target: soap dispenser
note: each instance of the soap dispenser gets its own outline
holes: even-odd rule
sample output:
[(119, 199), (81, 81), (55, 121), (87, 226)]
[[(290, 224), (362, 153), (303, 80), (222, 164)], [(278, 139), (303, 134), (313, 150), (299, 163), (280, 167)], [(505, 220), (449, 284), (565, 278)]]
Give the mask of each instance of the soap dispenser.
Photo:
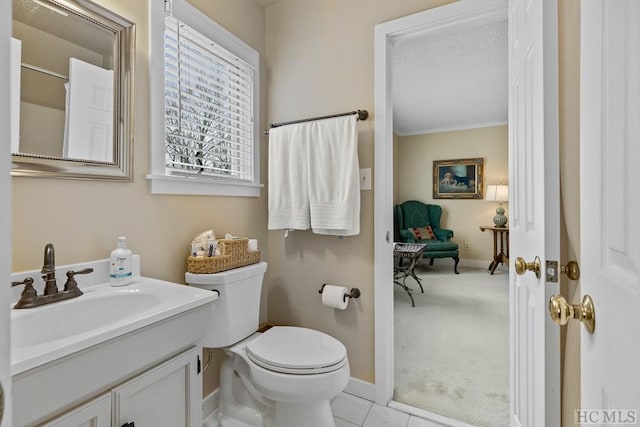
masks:
[(111, 252), (110, 265), (110, 282), (111, 286), (123, 286), (129, 284), (132, 278), (132, 252), (126, 248), (126, 237), (122, 236), (117, 238), (117, 248)]

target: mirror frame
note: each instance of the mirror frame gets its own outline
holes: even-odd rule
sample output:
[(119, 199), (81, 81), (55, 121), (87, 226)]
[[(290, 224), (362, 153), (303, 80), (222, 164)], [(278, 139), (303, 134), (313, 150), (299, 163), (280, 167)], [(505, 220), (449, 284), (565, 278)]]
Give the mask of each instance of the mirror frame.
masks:
[(41, 0), (55, 5), (94, 24), (113, 32), (116, 51), (114, 57), (114, 162), (106, 162), (56, 157), (25, 153), (12, 154), (12, 163), (11, 176), (30, 177), (133, 182), (134, 102), (135, 25), (135, 24), (107, 9), (87, 0)]

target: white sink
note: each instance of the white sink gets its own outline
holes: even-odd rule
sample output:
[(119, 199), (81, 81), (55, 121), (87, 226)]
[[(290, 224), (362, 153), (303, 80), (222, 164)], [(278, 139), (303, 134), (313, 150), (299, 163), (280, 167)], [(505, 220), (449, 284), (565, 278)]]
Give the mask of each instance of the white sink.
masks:
[(86, 297), (81, 300), (68, 300), (33, 309), (16, 310), (12, 312), (12, 337), (11, 344), (15, 356), (25, 352), (28, 348), (40, 345), (49, 346), (52, 342), (70, 339), (78, 339), (79, 335), (86, 334), (113, 324), (117, 322), (125, 322), (143, 312), (160, 303), (159, 296), (140, 292), (140, 289), (120, 291), (116, 293), (110, 292), (108, 288), (101, 288), (85, 294)]
[[(104, 393), (112, 387), (190, 348), (201, 345), (217, 294), (201, 289), (139, 276), (139, 257), (134, 256), (134, 283), (121, 287), (111, 287), (108, 283), (109, 259), (57, 267), (58, 288), (62, 289), (66, 271), (94, 267), (94, 273), (77, 277), (78, 286), (85, 293), (78, 297), (28, 309), (11, 309), (11, 364), (14, 425), (35, 426), (55, 415), (70, 409), (90, 397)], [(22, 281), (27, 276), (35, 279), (34, 287), (41, 295), (43, 286), (39, 270), (11, 274), (11, 281)], [(15, 286), (12, 297), (14, 302), (18, 300), (21, 289)]]
[[(11, 310), (11, 371), (13, 375), (62, 357), (213, 301), (217, 298), (217, 294), (191, 287), (144, 277), (137, 277), (132, 284), (122, 287), (112, 287), (107, 283), (83, 286), (79, 277), (79, 285), (84, 294), (76, 298), (56, 302), (33, 308)], [(65, 277), (58, 273), (58, 277)]]

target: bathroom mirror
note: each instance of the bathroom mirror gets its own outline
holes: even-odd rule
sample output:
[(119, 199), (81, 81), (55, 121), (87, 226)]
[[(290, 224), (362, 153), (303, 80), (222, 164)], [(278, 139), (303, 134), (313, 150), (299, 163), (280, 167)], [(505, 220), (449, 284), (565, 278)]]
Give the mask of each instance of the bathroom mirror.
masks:
[(100, 6), (86, 0), (13, 0), (13, 38), (11, 42), (11, 71), (12, 175), (19, 176), (132, 181), (133, 115), (133, 72), (135, 52), (135, 24)]

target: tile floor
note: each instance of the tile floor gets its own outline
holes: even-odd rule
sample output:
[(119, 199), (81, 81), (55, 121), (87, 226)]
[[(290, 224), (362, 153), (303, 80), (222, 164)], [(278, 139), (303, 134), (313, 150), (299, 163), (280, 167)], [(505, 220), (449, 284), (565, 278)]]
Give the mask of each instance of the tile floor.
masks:
[(331, 405), (336, 427), (441, 427), (441, 425), (436, 423), (419, 418), (394, 409), (375, 404), (370, 401), (346, 393), (342, 393), (335, 398)]
[[(334, 417), (336, 427), (441, 427), (441, 425), (436, 423), (419, 418), (394, 409), (375, 404), (370, 401), (345, 393), (341, 393), (332, 402), (331, 407)], [(203, 427), (217, 427), (218, 423), (211, 416), (206, 418), (203, 423)]]

